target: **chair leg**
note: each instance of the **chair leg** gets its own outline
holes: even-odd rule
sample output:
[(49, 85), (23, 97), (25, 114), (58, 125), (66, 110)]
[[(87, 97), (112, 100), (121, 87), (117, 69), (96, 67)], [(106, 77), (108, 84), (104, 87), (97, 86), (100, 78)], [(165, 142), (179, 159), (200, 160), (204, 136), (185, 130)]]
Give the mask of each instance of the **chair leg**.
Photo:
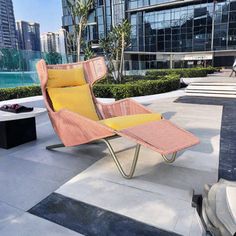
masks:
[(165, 155), (162, 155), (163, 158), (166, 163), (173, 163), (176, 159), (177, 152), (176, 152), (172, 154), (171, 158), (169, 158)]
[(58, 148), (65, 147), (64, 144), (54, 144), (56, 145), (51, 145), (46, 147), (47, 150), (50, 150)]
[(136, 167), (139, 155), (141, 145), (139, 144), (136, 145), (135, 152), (131, 168), (129, 173), (128, 174), (126, 173), (125, 172), (122, 167), (112, 147), (108, 140), (104, 139), (101, 139), (107, 146), (114, 161), (118, 169), (122, 176), (126, 179), (131, 179), (133, 177)]

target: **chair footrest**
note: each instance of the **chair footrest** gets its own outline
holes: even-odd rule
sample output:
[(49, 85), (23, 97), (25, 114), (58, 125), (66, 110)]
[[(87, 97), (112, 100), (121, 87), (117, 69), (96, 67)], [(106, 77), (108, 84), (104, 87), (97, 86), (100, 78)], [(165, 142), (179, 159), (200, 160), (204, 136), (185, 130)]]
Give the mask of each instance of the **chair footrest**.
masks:
[(174, 153), (184, 149), (190, 147), (199, 143), (199, 139), (195, 136), (189, 132), (178, 127), (169, 121), (167, 120), (160, 120), (162, 121), (157, 121), (146, 123), (145, 124), (118, 131), (117, 132), (118, 135), (125, 137), (132, 140), (157, 152), (163, 155), (166, 155)]

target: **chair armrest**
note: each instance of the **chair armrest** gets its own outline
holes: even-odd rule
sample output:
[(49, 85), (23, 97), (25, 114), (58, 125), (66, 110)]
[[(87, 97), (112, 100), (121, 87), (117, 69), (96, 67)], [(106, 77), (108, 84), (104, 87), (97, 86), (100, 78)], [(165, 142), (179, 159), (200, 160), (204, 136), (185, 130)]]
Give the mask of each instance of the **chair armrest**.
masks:
[(119, 116), (131, 115), (140, 114), (153, 113), (145, 107), (138, 103), (132, 99), (129, 98), (127, 99), (120, 100), (110, 104), (105, 104), (101, 102), (97, 102), (97, 106), (101, 114), (103, 119), (106, 119)]
[(78, 114), (65, 109), (58, 112), (48, 112), (53, 126), (57, 134), (65, 146), (75, 146), (86, 143), (103, 138), (112, 136), (115, 134), (112, 130), (105, 126), (100, 124), (97, 122), (87, 118)]

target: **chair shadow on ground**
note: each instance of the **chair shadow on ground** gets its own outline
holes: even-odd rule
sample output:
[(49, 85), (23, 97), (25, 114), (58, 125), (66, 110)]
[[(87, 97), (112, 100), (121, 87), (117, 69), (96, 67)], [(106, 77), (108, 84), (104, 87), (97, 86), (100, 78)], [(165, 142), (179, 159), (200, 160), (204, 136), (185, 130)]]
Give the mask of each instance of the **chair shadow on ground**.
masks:
[(208, 154), (212, 153), (216, 147), (215, 148), (213, 147), (214, 143), (212, 143), (212, 139), (218, 136), (219, 136), (219, 146), (220, 144), (220, 130), (214, 129), (196, 128), (191, 128), (186, 130), (197, 136), (200, 140), (200, 144), (197, 145), (190, 148), (193, 151), (195, 151)]
[(165, 112), (163, 114), (162, 112), (162, 116), (166, 119), (169, 120), (177, 113), (175, 112)]

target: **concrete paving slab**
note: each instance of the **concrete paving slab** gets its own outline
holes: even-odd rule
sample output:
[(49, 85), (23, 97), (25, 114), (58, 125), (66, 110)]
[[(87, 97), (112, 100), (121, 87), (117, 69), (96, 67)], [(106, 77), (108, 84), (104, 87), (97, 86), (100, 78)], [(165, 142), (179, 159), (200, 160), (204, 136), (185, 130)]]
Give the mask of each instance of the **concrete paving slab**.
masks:
[(96, 178), (85, 178), (81, 179), (77, 178), (71, 180), (57, 191), (59, 194), (94, 205), (132, 218), (156, 227), (176, 232), (174, 228), (181, 216), (181, 212), (193, 212), (193, 208), (189, 207), (189, 202), (174, 199), (161, 196), (153, 192), (144, 191), (138, 188), (132, 188), (125, 185), (110, 182)]
[(60, 185), (58, 182), (38, 180), (27, 175), (14, 173), (0, 172), (0, 190), (1, 188), (0, 201), (8, 203), (8, 204), (23, 210), (27, 210), (33, 206), (57, 189)]
[(41, 235), (50, 236), (82, 236), (82, 235), (76, 232), (75, 232), (63, 227), (56, 224), (35, 216), (28, 213), (24, 213), (23, 215), (16, 218), (7, 223), (4, 228), (0, 228), (0, 235), (9, 236), (43, 236)]
[(190, 236), (204, 236), (206, 235), (204, 227), (198, 214), (196, 210), (195, 213), (195, 215), (193, 216), (190, 230), (189, 235)]
[(6, 157), (4, 157), (0, 159), (0, 172), (6, 172), (7, 174), (26, 175), (38, 180), (49, 181), (58, 182), (58, 184), (62, 184), (67, 181), (74, 176), (74, 173), (67, 169), (63, 168), (56, 167), (27, 160), (19, 159), (17, 158), (13, 155), (9, 155)]
[[(18, 159), (23, 160), (27, 160), (38, 163), (45, 164), (48, 166), (51, 166), (68, 170), (73, 173), (78, 173), (82, 171), (99, 159), (101, 155), (90, 155), (84, 152), (86, 150), (85, 146), (81, 147), (64, 148), (60, 148), (50, 151), (45, 148), (49, 144), (43, 143), (33, 148), (24, 148), (10, 155)], [(90, 145), (91, 151), (95, 145)], [(95, 149), (99, 151), (99, 148)]]
[(0, 201), (0, 229), (6, 225), (6, 224), (24, 213), (24, 211), (20, 210), (5, 203)]

